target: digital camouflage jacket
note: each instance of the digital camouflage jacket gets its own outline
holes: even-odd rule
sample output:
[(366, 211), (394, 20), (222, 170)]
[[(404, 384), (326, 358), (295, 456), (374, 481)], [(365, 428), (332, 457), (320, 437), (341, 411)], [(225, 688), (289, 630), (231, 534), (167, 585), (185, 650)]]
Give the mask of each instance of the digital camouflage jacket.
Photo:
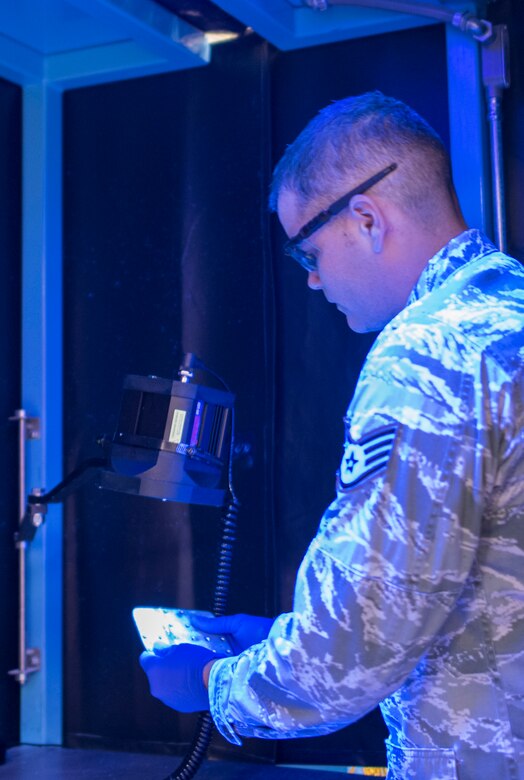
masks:
[(337, 496), (324, 515), (297, 574), (293, 611), (276, 619), (267, 640), (236, 657), (218, 661), (211, 670), (210, 709), (221, 734), (239, 744), (241, 737), (283, 738), (325, 734), (355, 721), (379, 703), (388, 728), (388, 779), (397, 780), (524, 780), (524, 384), (524, 271), (518, 262), (499, 252), (480, 232), (471, 229), (454, 239), (429, 261), (405, 308), (381, 333), (367, 358), (347, 414), (345, 450), (337, 480)]

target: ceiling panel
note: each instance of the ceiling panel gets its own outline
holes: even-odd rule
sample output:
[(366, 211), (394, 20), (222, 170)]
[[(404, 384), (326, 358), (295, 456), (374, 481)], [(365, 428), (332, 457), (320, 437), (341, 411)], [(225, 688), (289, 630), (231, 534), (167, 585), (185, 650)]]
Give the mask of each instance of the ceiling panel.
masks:
[[(437, 21), (427, 16), (353, 5), (331, 5), (324, 11), (314, 10), (303, 0), (5, 0), (0, 5), (0, 75), (22, 85), (41, 82), (52, 83), (62, 89), (204, 65), (209, 62), (213, 44), (253, 30), (278, 48), (288, 50), (429, 24)], [(485, 3), (458, 3), (447, 0), (406, 0), (403, 5), (446, 9), (478, 11)], [(369, 7), (374, 0), (362, 0)]]

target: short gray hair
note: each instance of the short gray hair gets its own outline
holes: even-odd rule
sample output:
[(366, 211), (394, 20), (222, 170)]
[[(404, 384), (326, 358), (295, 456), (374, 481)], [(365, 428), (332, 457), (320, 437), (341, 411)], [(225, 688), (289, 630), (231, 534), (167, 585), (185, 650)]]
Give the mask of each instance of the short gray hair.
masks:
[(402, 209), (416, 215), (426, 224), (443, 206), (456, 208), (456, 196), (453, 188), (449, 156), (440, 137), (426, 121), (405, 103), (376, 91), (338, 101), (323, 109), (305, 128), (287, 149), (275, 169), (271, 186), (269, 204), (271, 210), (276, 210), (279, 196), (283, 190), (291, 190), (304, 205), (314, 201), (323, 207), (350, 188), (392, 163), (398, 163), (398, 170), (376, 186)]

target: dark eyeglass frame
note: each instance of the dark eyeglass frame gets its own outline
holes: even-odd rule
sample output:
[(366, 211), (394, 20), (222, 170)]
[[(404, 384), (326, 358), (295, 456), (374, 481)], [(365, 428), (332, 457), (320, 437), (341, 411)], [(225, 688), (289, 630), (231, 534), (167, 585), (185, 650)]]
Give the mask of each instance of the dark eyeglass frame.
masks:
[(344, 209), (355, 195), (362, 194), (384, 178), (398, 167), (396, 163), (392, 163), (338, 199), (327, 208), (316, 215), (303, 226), (298, 233), (286, 242), (284, 246), (284, 253), (291, 257), (301, 265), (308, 272), (315, 271), (317, 267), (317, 258), (312, 254), (301, 249), (299, 245)]

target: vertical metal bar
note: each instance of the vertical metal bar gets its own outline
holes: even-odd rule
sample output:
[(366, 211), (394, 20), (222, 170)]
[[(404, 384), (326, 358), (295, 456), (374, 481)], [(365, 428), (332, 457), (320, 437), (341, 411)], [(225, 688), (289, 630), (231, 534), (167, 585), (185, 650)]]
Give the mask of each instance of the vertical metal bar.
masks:
[(493, 36), (482, 45), (482, 76), (486, 91), (487, 115), (490, 131), (490, 140), (493, 208), (495, 224), (494, 228), (495, 240), (501, 251), (506, 251), (506, 227), (504, 161), (502, 131), (502, 102), (503, 90), (509, 87), (510, 83), (509, 54), (509, 38), (507, 25), (498, 24), (493, 27)]
[(446, 25), (448, 74), (448, 91), (450, 134), (450, 150), (455, 184), (465, 219), (469, 226), (480, 228), (490, 236), (492, 232), (492, 223), (489, 161), (485, 115), (484, 90), (481, 74), (479, 43), (450, 25)]
[[(27, 450), (25, 494), (32, 489), (50, 487), (62, 479), (62, 306), (62, 94), (46, 82), (23, 87), (23, 212), (22, 329), (22, 406), (41, 419), (41, 438)], [(21, 741), (34, 744), (62, 744), (62, 531), (60, 506), (52, 506), (44, 525), (26, 550), (26, 631), (28, 644), (41, 649), (42, 666), (40, 671), (29, 676), (21, 691)]]
[[(18, 541), (19, 559), (19, 649), (18, 653), (19, 659), (17, 680), (23, 685), (26, 680), (26, 593), (25, 585), (26, 579), (26, 541)], [(15, 418), (18, 422), (19, 472), (19, 523), (21, 523), (25, 512), (26, 479), (25, 458), (26, 426), (27, 413), (23, 408), (15, 411)]]
[[(17, 539), (16, 545), (19, 553), (18, 593), (19, 597), (18, 632), (18, 668), (8, 672), (23, 686), (27, 680), (28, 674), (39, 670), (40, 649), (27, 648), (26, 637), (26, 560), (27, 542), (23, 539)], [(26, 409), (17, 409), (13, 417), (8, 418), (18, 423), (18, 469), (19, 527), (23, 522), (26, 510), (26, 442), (29, 437), (38, 438), (39, 434), (39, 419), (28, 417)]]
[(495, 242), (499, 249), (504, 252), (507, 250), (506, 233), (505, 199), (505, 190), (503, 162), (502, 123), (501, 110), (502, 96), (500, 91), (490, 90), (488, 94), (488, 116), (490, 131), (493, 206), (494, 214), (494, 232)]

